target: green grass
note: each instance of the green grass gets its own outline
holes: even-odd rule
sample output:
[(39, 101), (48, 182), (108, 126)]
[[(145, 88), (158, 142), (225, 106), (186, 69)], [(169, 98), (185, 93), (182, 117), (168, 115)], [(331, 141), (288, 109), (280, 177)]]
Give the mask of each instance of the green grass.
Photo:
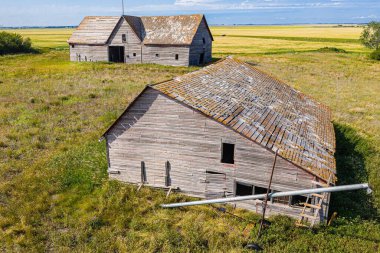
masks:
[[(193, 199), (176, 193), (165, 199), (165, 192), (144, 188), (138, 193), (135, 186), (108, 180), (104, 142), (97, 141), (103, 132), (118, 116), (132, 99), (148, 84), (162, 81), (196, 69), (153, 65), (133, 65), (98, 63), (70, 63), (65, 41), (69, 34), (68, 30), (25, 30), (35, 42), (36, 47), (44, 49), (42, 54), (0, 56), (0, 251), (16, 252), (20, 251), (89, 252), (197, 252), (202, 251), (225, 252), (244, 252), (242, 245), (254, 240), (257, 229), (257, 225), (248, 238), (242, 235), (247, 223), (207, 206), (168, 210), (159, 208), (160, 203)], [(330, 106), (333, 112), (337, 141), (337, 170), (340, 184), (370, 182), (374, 189), (373, 195), (368, 196), (362, 191), (332, 194), (330, 212), (338, 212), (339, 218), (329, 227), (322, 226), (312, 231), (296, 228), (292, 219), (281, 216), (271, 218), (272, 226), (264, 232), (260, 244), (269, 252), (378, 252), (380, 240), (379, 210), (380, 206), (380, 100), (380, 62), (368, 60), (368, 51), (356, 43), (300, 41), (260, 38), (232, 38), (216, 36), (214, 57), (231, 54), (279, 77), (297, 89)], [(230, 32), (251, 35), (259, 32), (282, 37), (293, 37), (299, 33), (321, 38), (322, 27), (292, 27), (228, 28)], [(228, 207), (229, 211), (256, 223), (260, 217), (253, 213)], [(352, 39), (355, 28), (337, 28), (343, 39)], [(344, 49), (348, 53), (337, 53), (333, 50), (317, 50), (325, 47)], [(326, 35), (335, 35), (331, 27), (327, 27)]]

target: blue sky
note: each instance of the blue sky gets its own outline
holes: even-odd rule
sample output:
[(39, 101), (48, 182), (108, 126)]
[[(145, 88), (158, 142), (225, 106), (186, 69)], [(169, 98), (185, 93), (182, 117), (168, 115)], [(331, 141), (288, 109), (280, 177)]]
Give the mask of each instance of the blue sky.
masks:
[[(159, 1), (147, 0), (125, 0), (125, 9), (127, 14), (134, 15), (165, 15), (199, 13), (205, 13), (210, 24), (278, 24), (301, 23), (361, 23), (373, 20), (380, 20), (380, 0), (366, 0), (362, 1), (344, 0), (306, 0), (302, 1), (290, 0), (163, 0)], [(77, 25), (85, 15), (121, 15), (121, 0), (40, 0), (0, 0), (0, 26), (30, 26)]]

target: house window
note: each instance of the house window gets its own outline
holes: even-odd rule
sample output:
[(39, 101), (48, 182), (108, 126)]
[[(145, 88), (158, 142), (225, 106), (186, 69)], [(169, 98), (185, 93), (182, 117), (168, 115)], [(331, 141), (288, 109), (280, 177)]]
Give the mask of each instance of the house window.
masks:
[(223, 163), (230, 164), (234, 164), (234, 156), (235, 146), (234, 144), (226, 143), (222, 143), (222, 153), (221, 162)]
[(235, 196), (242, 196), (253, 195), (253, 185), (237, 182), (236, 181), (235, 190)]
[(158, 53), (154, 56), (159, 57), (160, 55)]
[(175, 54), (175, 60), (178, 60), (179, 59), (179, 55), (177, 54)]
[(122, 34), (122, 42), (126, 42), (126, 34)]
[(136, 57), (136, 53), (133, 53), (133, 56)]

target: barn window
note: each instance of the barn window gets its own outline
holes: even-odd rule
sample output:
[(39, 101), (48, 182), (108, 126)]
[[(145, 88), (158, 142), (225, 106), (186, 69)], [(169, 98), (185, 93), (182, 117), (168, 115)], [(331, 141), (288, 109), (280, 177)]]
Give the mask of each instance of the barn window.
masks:
[(74, 48), (76, 46), (73, 44), (71, 44), (71, 48)]
[(160, 55), (158, 53), (154, 56), (159, 57)]
[[(303, 204), (301, 203), (306, 203), (307, 199), (307, 197), (305, 196), (300, 195), (296, 195), (291, 197), (291, 205), (294, 206), (302, 206), (303, 208)], [(311, 202), (311, 198), (309, 198), (308, 203), (310, 204)]]
[(178, 60), (179, 59), (179, 55), (177, 54), (175, 54), (175, 60)]
[[(271, 203), (275, 203), (287, 205), (290, 205), (291, 196), (285, 196), (281, 197), (277, 197), (271, 198)], [(278, 192), (276, 191), (272, 191), (272, 193)]]
[(267, 192), (267, 188), (266, 188), (255, 186), (254, 189), (254, 194), (266, 194)]
[(226, 143), (222, 143), (222, 155), (221, 162), (224, 163), (230, 164), (234, 164), (234, 152), (235, 146), (234, 144)]
[(126, 34), (122, 34), (122, 42), (126, 42)]
[(133, 56), (136, 57), (136, 53), (133, 53)]
[(205, 38), (202, 38), (203, 42), (203, 44), (206, 44), (206, 42)]
[(141, 161), (141, 183), (147, 183), (147, 177), (145, 163), (144, 161)]
[(242, 196), (253, 195), (253, 185), (237, 182), (236, 181), (235, 190), (235, 196)]

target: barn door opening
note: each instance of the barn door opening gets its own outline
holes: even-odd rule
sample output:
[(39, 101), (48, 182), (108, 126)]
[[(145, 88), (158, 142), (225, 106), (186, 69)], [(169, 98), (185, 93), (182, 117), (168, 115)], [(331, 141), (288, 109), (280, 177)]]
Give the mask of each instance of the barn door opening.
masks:
[(109, 61), (112, 62), (124, 62), (124, 47), (122, 46), (110, 46), (109, 49)]
[(199, 65), (203, 65), (204, 63), (204, 58), (205, 54), (203, 53), (201, 53), (200, 56), (199, 61)]
[(206, 198), (219, 198), (224, 197), (226, 196), (227, 186), (226, 174), (224, 173), (215, 172), (211, 171), (206, 171), (206, 188), (205, 190), (206, 194)]

